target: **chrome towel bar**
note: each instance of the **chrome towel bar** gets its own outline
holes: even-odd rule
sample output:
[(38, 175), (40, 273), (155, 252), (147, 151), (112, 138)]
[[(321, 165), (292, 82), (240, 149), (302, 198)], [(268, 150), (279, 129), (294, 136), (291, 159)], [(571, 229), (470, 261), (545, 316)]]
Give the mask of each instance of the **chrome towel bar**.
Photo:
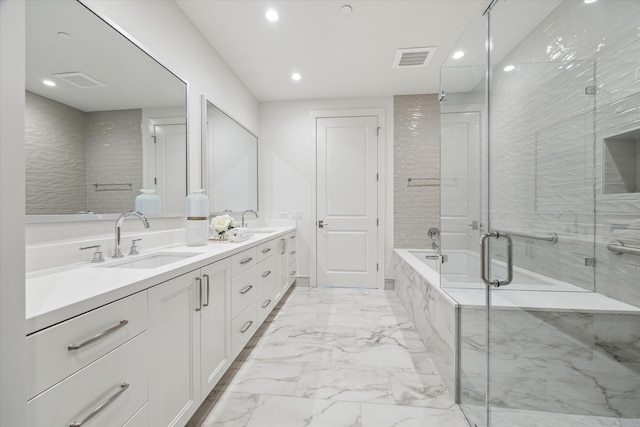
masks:
[(526, 233), (517, 232), (509, 231), (501, 230), (503, 231), (497, 231), (498, 233), (507, 235), (520, 237), (538, 240), (548, 241), (554, 243), (554, 244), (558, 242), (558, 238), (557, 234), (552, 232), (548, 235), (538, 235)]
[(640, 247), (625, 246), (621, 241), (615, 240), (617, 241), (612, 242), (607, 245), (607, 249), (617, 255), (626, 254), (640, 256)]

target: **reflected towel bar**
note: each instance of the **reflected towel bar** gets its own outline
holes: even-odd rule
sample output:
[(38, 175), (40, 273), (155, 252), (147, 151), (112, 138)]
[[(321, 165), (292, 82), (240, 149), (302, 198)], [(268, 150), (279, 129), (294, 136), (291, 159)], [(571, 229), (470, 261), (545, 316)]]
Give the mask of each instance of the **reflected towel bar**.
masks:
[(501, 230), (503, 231), (496, 230), (498, 233), (507, 234), (507, 235), (520, 237), (538, 240), (548, 241), (554, 243), (554, 244), (558, 242), (558, 237), (556, 233), (551, 232), (548, 236), (544, 236), (525, 233), (516, 232)]
[(625, 246), (621, 241), (617, 240), (607, 245), (607, 249), (617, 255), (628, 254), (633, 255), (640, 256), (640, 248), (638, 247)]
[(106, 191), (133, 191), (133, 183), (96, 183), (92, 184), (95, 188), (95, 192)]

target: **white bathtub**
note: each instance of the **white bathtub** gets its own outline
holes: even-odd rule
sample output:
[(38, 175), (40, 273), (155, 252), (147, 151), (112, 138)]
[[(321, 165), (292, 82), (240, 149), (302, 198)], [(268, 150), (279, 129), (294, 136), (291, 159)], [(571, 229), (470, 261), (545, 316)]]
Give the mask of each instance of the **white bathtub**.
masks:
[[(553, 310), (568, 311), (624, 313), (639, 314), (640, 308), (612, 299), (600, 294), (518, 267), (513, 268), (514, 279), (511, 284), (499, 288), (492, 287), (492, 306), (504, 308), (515, 308), (531, 310)], [(457, 250), (445, 251), (447, 261), (441, 264), (438, 260), (425, 258), (436, 253), (431, 250), (395, 249), (395, 252), (438, 291), (446, 296), (457, 306), (482, 306), (486, 304), (485, 285), (480, 277), (480, 266), (479, 255), (471, 251)], [(492, 264), (492, 278), (506, 278), (506, 264), (496, 260)]]

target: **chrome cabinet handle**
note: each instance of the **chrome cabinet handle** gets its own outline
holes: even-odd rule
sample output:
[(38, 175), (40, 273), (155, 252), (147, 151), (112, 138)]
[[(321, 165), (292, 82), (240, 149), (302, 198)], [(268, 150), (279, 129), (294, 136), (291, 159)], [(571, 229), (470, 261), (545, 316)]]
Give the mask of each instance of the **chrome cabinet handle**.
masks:
[(295, 271), (291, 271), (290, 274), (291, 276), (295, 275), (296, 271), (294, 270)]
[(267, 253), (271, 251), (271, 248), (264, 248), (262, 251), (262, 253)]
[(250, 257), (247, 257), (240, 261), (240, 264), (244, 265), (245, 264), (249, 263), (254, 258)]
[(202, 280), (199, 276), (198, 278), (197, 276), (196, 281), (198, 284), (198, 290), (199, 294), (198, 299), (198, 307), (196, 307), (195, 311), (201, 311), (202, 307), (202, 292), (203, 294), (202, 287)]
[(203, 305), (203, 307), (205, 307), (209, 305), (210, 299), (210, 278), (208, 274), (204, 274), (203, 276), (206, 280), (206, 301)]
[(248, 285), (239, 292), (239, 293), (243, 295), (248, 293), (253, 287), (253, 285)]
[(242, 333), (246, 333), (249, 328), (250, 328), (253, 323), (253, 321), (247, 321), (243, 326), (240, 331)]
[(280, 249), (280, 254), (284, 254), (286, 251), (286, 241), (283, 237), (283, 239), (280, 239), (281, 248)]
[[(294, 235), (289, 237), (290, 239), (294, 239), (297, 237)], [(324, 225), (329, 225), (325, 223)]]
[(272, 273), (270, 272), (272, 271), (268, 270), (264, 272), (261, 276), (264, 278), (270, 275)]
[[(492, 232), (483, 234), (481, 240), (481, 247), (480, 260), (481, 264), (480, 268), (481, 272), (481, 277), (484, 283), (490, 286), (498, 287), (507, 285), (511, 283), (513, 279), (513, 259), (512, 238), (507, 234), (493, 230)], [(507, 240), (507, 276), (506, 280), (500, 280), (496, 279), (492, 280), (486, 277), (486, 266), (488, 262), (486, 247), (486, 242), (488, 238), (493, 238), (497, 239), (504, 238)]]
[(269, 299), (267, 300), (263, 303), (262, 308), (265, 308), (269, 306), (272, 301), (273, 300)]
[(120, 321), (117, 325), (111, 327), (99, 333), (93, 337), (79, 344), (74, 344), (68, 345), (68, 351), (72, 351), (77, 350), (85, 346), (103, 338), (113, 333), (119, 329), (127, 325), (129, 321), (125, 319)]
[(296, 253), (295, 249), (294, 251), (292, 251), (291, 250), (290, 255), (295, 255)]
[(119, 385), (120, 389), (103, 403), (95, 409), (87, 416), (83, 420), (79, 422), (75, 421), (70, 424), (69, 423), (69, 427), (81, 427), (91, 419), (97, 415), (106, 408), (112, 403), (125, 391), (129, 388), (130, 384), (126, 383), (123, 383)]

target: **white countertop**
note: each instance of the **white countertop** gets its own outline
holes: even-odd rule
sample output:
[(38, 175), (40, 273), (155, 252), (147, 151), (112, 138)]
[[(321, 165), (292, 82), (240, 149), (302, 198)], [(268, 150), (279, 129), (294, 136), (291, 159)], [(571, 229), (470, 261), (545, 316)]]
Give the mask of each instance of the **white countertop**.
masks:
[(157, 252), (186, 253), (198, 254), (157, 268), (105, 268), (110, 265), (120, 263), (134, 256), (116, 260), (108, 259), (103, 263), (92, 264), (88, 263), (38, 272), (27, 275), (26, 286), (26, 313), (27, 335), (130, 295), (230, 256), (295, 230), (292, 226), (269, 226), (270, 233), (256, 232), (252, 238), (242, 242), (220, 242), (212, 241), (202, 246), (190, 246), (182, 245), (141, 252), (139, 256), (149, 255)]

